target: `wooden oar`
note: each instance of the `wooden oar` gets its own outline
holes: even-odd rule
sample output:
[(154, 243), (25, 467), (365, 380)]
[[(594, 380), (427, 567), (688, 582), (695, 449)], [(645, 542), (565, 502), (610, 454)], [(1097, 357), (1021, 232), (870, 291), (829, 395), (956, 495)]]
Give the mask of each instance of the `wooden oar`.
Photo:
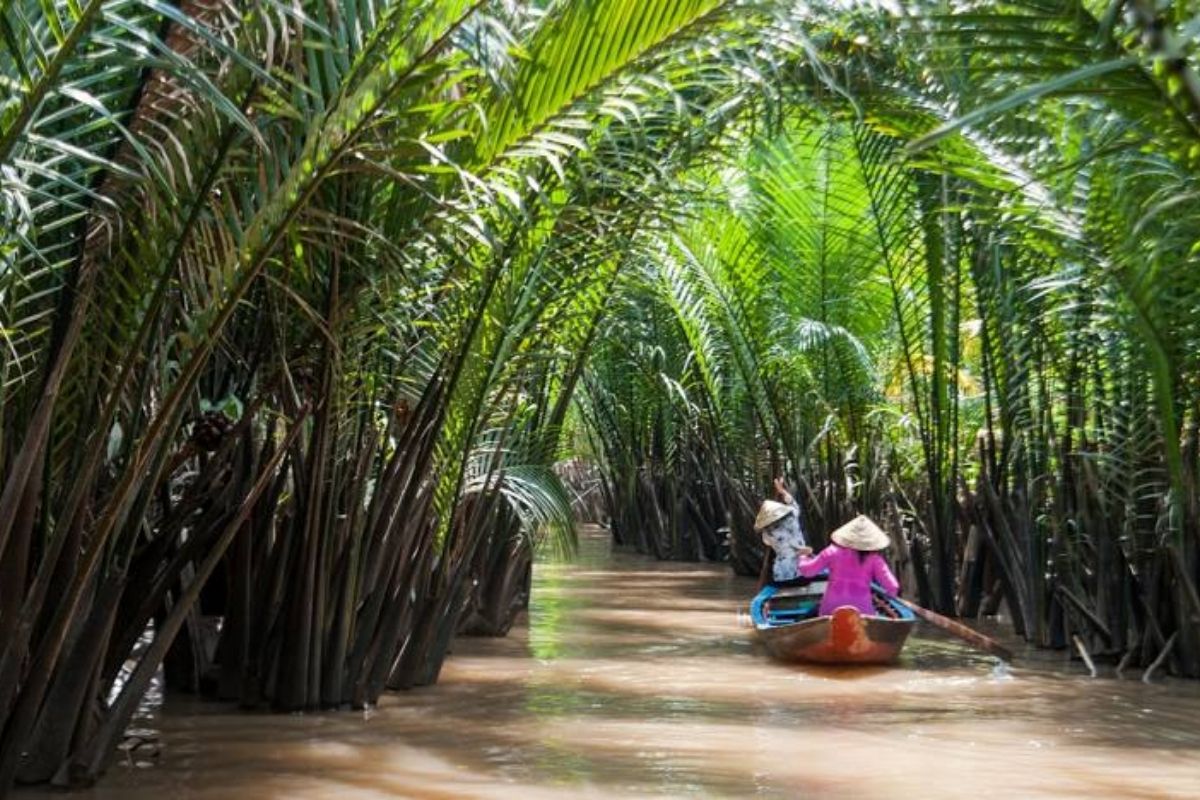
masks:
[(773, 550), (769, 547), (765, 547), (763, 560), (758, 581), (757, 590), (761, 591), (766, 584), (770, 573), (771, 558), (773, 554)]
[(1012, 652), (995, 640), (978, 632), (967, 626), (922, 607), (903, 598), (895, 598), (921, 618), (938, 627), (957, 636), (972, 645), (986, 652), (995, 655), (1005, 661), (1011, 662), (1013, 658)]

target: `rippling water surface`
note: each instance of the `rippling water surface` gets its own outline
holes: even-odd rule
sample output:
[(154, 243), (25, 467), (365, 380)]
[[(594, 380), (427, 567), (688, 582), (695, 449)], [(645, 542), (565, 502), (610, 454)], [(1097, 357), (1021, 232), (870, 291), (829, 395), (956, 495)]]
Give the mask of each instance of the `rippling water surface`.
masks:
[(757, 651), (741, 613), (755, 587), (719, 565), (659, 564), (633, 555), (610, 554), (605, 533), (584, 532), (580, 556), (569, 564), (538, 565), (530, 617), (504, 640), (459, 639), (436, 687), (386, 697), (374, 712), (291, 715), (244, 714), (205, 704), (168, 707), (152, 723), (159, 733), (156, 757), (139, 750), (123, 759), (85, 798), (267, 798), (732, 796), (897, 798), (1200, 797), (1200, 687), (1187, 681), (1158, 684), (1088, 678), (1079, 671), (1028, 660), (1009, 670), (927, 630), (918, 630), (895, 668), (832, 669), (774, 664)]

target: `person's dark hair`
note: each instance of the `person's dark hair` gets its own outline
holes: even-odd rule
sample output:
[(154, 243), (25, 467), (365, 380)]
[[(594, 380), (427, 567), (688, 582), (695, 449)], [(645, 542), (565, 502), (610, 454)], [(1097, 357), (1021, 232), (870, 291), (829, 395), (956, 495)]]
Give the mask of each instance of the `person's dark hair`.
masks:
[(866, 560), (868, 556), (872, 555), (877, 553), (882, 554), (884, 550), (876, 550), (870, 551), (862, 550), (858, 550), (857, 552), (860, 563)]

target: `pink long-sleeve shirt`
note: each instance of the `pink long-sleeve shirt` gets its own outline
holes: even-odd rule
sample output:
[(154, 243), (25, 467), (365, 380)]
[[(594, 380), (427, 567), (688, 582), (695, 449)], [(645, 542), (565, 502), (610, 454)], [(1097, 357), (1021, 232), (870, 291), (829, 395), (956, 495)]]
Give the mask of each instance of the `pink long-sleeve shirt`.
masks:
[(799, 573), (806, 577), (813, 577), (828, 568), (829, 582), (819, 608), (819, 615), (829, 615), (840, 606), (853, 606), (864, 614), (875, 614), (871, 596), (871, 582), (875, 581), (890, 595), (895, 595), (899, 590), (899, 584), (884, 560), (878, 553), (872, 553), (861, 559), (858, 551), (831, 544), (813, 557), (801, 556), (799, 560)]

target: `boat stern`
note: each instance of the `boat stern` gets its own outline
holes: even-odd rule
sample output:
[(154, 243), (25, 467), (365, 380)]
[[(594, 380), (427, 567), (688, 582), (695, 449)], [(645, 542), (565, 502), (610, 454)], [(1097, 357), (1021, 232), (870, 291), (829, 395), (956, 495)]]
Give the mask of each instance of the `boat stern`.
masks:
[(860, 612), (855, 607), (843, 606), (836, 609), (831, 616), (830, 631), (830, 643), (833, 651), (837, 652), (840, 657), (852, 656), (850, 657), (869, 656), (874, 644), (868, 636), (864, 619)]

